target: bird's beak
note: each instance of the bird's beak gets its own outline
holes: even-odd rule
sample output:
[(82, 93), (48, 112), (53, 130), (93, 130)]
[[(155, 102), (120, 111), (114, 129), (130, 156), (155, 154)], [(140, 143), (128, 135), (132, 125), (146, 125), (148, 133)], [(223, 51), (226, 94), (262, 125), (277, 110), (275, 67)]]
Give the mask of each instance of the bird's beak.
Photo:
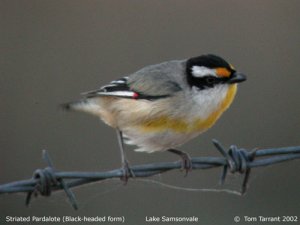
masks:
[(239, 83), (247, 80), (247, 77), (243, 74), (238, 72), (234, 72), (228, 81), (229, 84)]

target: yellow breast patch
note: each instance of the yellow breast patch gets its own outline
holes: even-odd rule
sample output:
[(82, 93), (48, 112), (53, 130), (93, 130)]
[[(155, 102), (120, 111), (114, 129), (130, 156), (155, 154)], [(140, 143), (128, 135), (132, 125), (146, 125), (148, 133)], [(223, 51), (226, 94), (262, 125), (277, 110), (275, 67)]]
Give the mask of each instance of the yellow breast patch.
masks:
[(225, 110), (229, 107), (233, 100), (235, 96), (237, 89), (237, 85), (235, 84), (230, 86), (226, 95), (224, 99), (217, 109), (217, 110), (210, 114), (207, 118), (203, 119), (197, 118), (188, 123), (185, 118), (171, 118), (165, 115), (160, 117), (147, 120), (137, 126), (144, 132), (164, 131), (169, 130), (180, 133), (200, 132), (205, 130), (211, 127), (218, 119)]

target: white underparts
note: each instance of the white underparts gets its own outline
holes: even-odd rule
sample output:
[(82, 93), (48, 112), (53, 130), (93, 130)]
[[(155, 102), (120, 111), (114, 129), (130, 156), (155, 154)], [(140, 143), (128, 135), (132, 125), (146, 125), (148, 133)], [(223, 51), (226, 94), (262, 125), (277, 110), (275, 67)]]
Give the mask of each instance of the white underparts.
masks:
[(224, 99), (227, 93), (228, 89), (228, 85), (218, 85), (213, 88), (206, 89), (201, 91), (197, 90), (197, 87), (193, 87), (192, 91), (193, 101), (195, 102), (194, 107), (191, 108), (191, 110), (194, 114), (199, 116), (201, 118), (207, 118), (210, 114), (216, 110)]

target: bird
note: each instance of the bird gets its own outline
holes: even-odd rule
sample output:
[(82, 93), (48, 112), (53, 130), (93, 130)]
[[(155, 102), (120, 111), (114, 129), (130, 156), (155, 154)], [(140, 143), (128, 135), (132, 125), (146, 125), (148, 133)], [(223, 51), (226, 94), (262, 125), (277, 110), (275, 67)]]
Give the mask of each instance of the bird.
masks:
[(187, 59), (166, 61), (158, 64), (147, 66), (131, 74), (112, 81), (108, 84), (94, 90), (82, 93), (82, 99), (62, 104), (65, 110), (85, 112), (97, 116), (106, 124), (116, 130), (121, 156), (123, 172), (123, 179), (126, 183), (129, 177), (134, 175), (130, 168), (124, 149), (124, 144), (137, 146), (135, 151), (149, 153), (167, 151), (180, 156), (182, 161), (182, 168), (186, 170), (186, 174), (192, 169), (191, 157), (187, 153), (176, 148), (180, 146), (211, 128), (224, 112), (228, 109), (235, 97), (237, 90), (237, 84), (246, 80), (246, 76), (242, 73), (236, 71), (234, 67), (223, 58), (214, 54), (205, 54)]

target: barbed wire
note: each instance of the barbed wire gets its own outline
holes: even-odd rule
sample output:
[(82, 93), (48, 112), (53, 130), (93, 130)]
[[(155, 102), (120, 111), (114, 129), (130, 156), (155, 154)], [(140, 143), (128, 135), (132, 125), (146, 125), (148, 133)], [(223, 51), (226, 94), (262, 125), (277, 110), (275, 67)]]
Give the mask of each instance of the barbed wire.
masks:
[[(117, 178), (121, 178), (125, 175), (123, 168), (116, 169), (102, 172), (68, 172), (56, 170), (49, 155), (46, 150), (43, 150), (43, 158), (47, 165), (44, 169), (36, 169), (31, 179), (17, 181), (0, 185), (0, 194), (9, 193), (18, 193), (20, 192), (27, 193), (26, 204), (28, 206), (32, 197), (40, 195), (45, 196), (50, 196), (53, 191), (64, 190), (70, 202), (74, 209), (78, 209), (78, 205), (75, 196), (70, 189), (76, 187), (86, 184), (108, 179)], [(300, 146), (296, 146), (280, 148), (262, 149), (255, 149), (250, 151), (233, 145), (226, 151), (224, 147), (216, 140), (212, 141), (217, 150), (221, 153), (222, 157), (195, 157), (191, 158), (193, 170), (202, 169), (208, 169), (218, 167), (223, 167), (220, 180), (221, 185), (225, 182), (226, 176), (228, 172), (235, 173), (237, 172), (244, 175), (240, 193), (243, 194), (246, 192), (250, 173), (252, 168), (266, 166), (300, 158)], [(148, 177), (167, 172), (168, 171), (182, 168), (182, 161), (175, 161), (173, 162), (163, 162), (139, 165), (134, 165), (130, 167), (131, 174), (128, 177), (135, 178)], [(262, 160), (258, 158), (263, 157)]]

